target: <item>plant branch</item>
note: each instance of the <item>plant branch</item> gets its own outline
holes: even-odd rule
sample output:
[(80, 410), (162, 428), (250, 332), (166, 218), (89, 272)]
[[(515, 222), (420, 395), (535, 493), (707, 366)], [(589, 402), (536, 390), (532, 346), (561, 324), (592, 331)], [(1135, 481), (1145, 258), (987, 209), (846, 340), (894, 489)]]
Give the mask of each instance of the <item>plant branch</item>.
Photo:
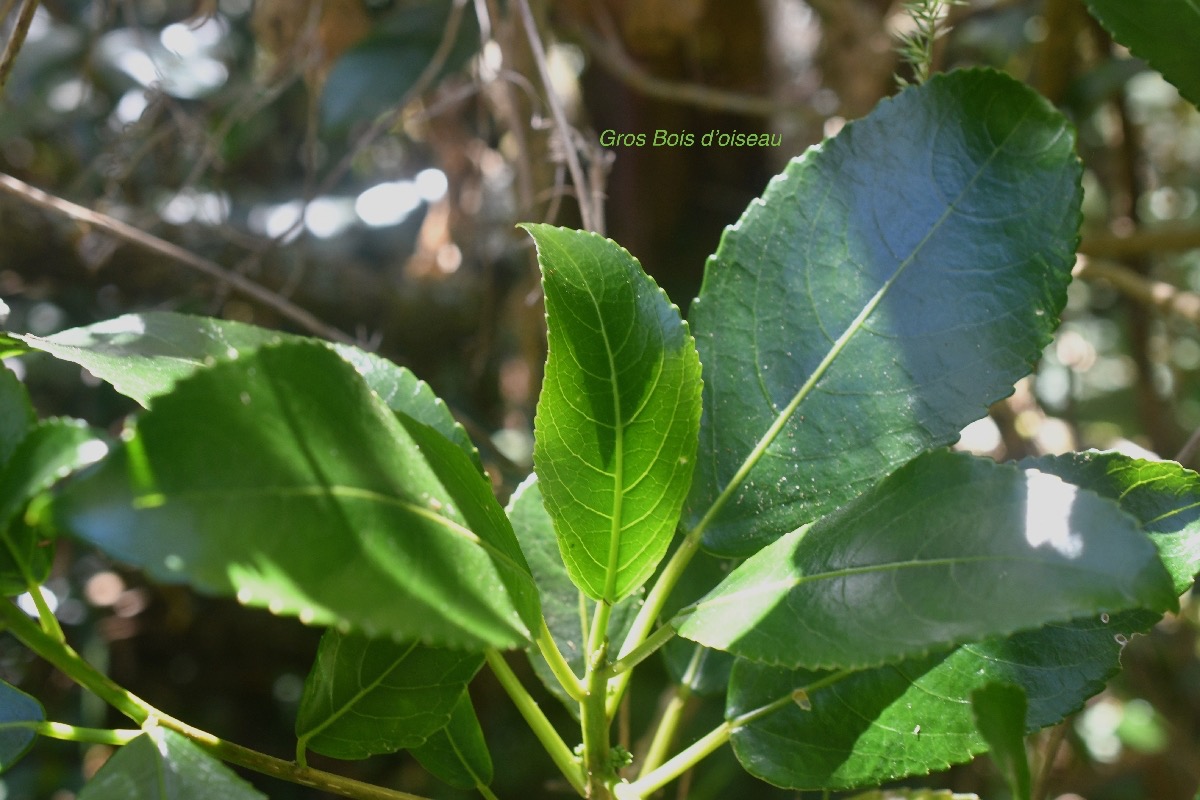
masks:
[(0, 94), (6, 85), (17, 56), (24, 43), (39, 4), (39, 0), (24, 0), (12, 32), (0, 57)]
[(28, 727), (43, 737), (82, 743), (121, 746), (129, 743), (145, 732), (139, 729), (101, 729), (81, 727), (63, 723), (48, 721), (28, 724)]
[(352, 344), (354, 340), (343, 332), (330, 326), (285, 298), (232, 271), (227, 270), (214, 262), (103, 213), (97, 212), (45, 192), (9, 175), (0, 173), (0, 190), (40, 208), (56, 212), (74, 220), (94, 226), (128, 243), (175, 261), (229, 286), (270, 308), (315, 334), (333, 341)]
[(608, 642), (607, 631), (612, 605), (606, 600), (601, 598), (596, 604), (587, 645), (587, 673), (585, 679), (586, 694), (581, 705), (581, 721), (584, 756), (584, 770), (588, 780), (589, 797), (601, 797), (615, 779), (615, 770), (611, 763), (609, 733), (611, 718), (608, 711)]
[(1085, 234), (1078, 248), (1079, 254), (1110, 259), (1116, 259), (1141, 255), (1190, 250), (1200, 248), (1200, 226), (1192, 224), (1175, 224), (1148, 228), (1138, 228), (1127, 234), (1118, 234), (1106, 231), (1092, 231)]
[(795, 116), (805, 120), (816, 117), (811, 111), (802, 105), (778, 102), (773, 99), (717, 89), (705, 85), (664, 79), (647, 72), (628, 55), (615, 37), (602, 37), (581, 27), (573, 31), (583, 43), (588, 51), (602, 66), (632, 89), (649, 97), (720, 112), (726, 112), (750, 116), (773, 117), (783, 115)]
[(322, 790), (355, 800), (428, 800), (420, 796), (369, 784), (282, 760), (223, 739), (165, 714), (119, 685), (93, 667), (68, 645), (54, 640), (20, 609), (10, 602), (0, 602), (0, 620), (22, 643), (80, 685), (98, 696), (139, 725), (156, 724), (182, 734), (207, 753), (224, 761), (297, 784)]
[(1073, 274), (1090, 281), (1100, 280), (1108, 282), (1121, 293), (1136, 301), (1166, 314), (1173, 314), (1195, 325), (1200, 325), (1200, 295), (1184, 290), (1162, 281), (1155, 280), (1115, 263), (1088, 259), (1077, 266)]
[(594, 198), (581, 164), (574, 140), (573, 131), (567, 120), (565, 112), (554, 88), (549, 71), (545, 50), (527, 0), (516, 0), (515, 4), (520, 15), (555, 124), (562, 141), (566, 162), (574, 184), (583, 227), (587, 230), (604, 234), (597, 210), (592, 204)]
[(655, 631), (636, 647), (613, 663), (608, 668), (608, 676), (614, 676), (619, 675), (632, 669), (663, 646), (677, 634), (675, 630), (670, 624), (664, 624)]
[(567, 746), (539, 706), (525, 688), (499, 651), (489, 650), (485, 655), (487, 663), (525, 720), (573, 789), (581, 796), (586, 796), (586, 790), (579, 760)]
[(615, 792), (617, 800), (638, 800), (656, 791), (677, 778), (727, 742), (735, 727), (734, 723), (726, 721), (657, 768), (631, 783), (617, 786)]

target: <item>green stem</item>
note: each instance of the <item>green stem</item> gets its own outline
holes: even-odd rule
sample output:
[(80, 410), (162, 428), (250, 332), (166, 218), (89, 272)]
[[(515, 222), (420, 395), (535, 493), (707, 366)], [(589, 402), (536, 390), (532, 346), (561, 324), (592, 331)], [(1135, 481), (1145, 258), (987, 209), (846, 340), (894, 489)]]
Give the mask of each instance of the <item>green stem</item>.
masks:
[(611, 762), (609, 732), (611, 718), (608, 712), (608, 646), (607, 629), (612, 606), (604, 599), (597, 601), (588, 641), (587, 655), (588, 659), (585, 680), (586, 694), (581, 704), (581, 723), (583, 739), (584, 769), (589, 784), (588, 797), (604, 797), (616, 779), (616, 772)]
[(119, 685), (87, 663), (67, 644), (57, 641), (11, 602), (0, 602), (0, 619), (22, 643), (64, 673), (76, 683), (92, 692), (138, 724), (143, 726), (149, 721), (182, 734), (207, 753), (217, 758), (273, 777), (357, 800), (428, 800), (417, 795), (376, 786), (282, 760), (228, 741), (167, 715)]
[(536, 643), (545, 661), (560, 684), (570, 697), (577, 702), (582, 702), (586, 694), (586, 690), (583, 684), (575, 674), (559, 648), (548, 628), (546, 621), (543, 617), (540, 621), (540, 629), (537, 633)]
[(653, 738), (639, 767), (639, 774), (648, 774), (662, 764), (673, 741), (687, 703), (693, 693), (691, 687), (705, 659), (706, 650), (702, 646), (696, 645), (680, 683), (675, 686), (658, 720)]
[(43, 721), (29, 725), (39, 736), (61, 740), (92, 744), (103, 744), (117, 746), (121, 746), (129, 743), (145, 732), (139, 729), (101, 729), (81, 727), (63, 723), (48, 721)]
[(640, 644), (628, 653), (609, 665), (607, 673), (611, 676), (615, 676), (632, 669), (663, 646), (677, 634), (675, 630), (670, 624), (661, 626)]
[(636, 800), (651, 794), (677, 778), (727, 742), (734, 728), (733, 723), (725, 722), (660, 766), (632, 783), (618, 786), (615, 793), (618, 800)]
[(29, 594), (38, 613), (38, 621), (43, 631), (57, 642), (65, 644), (65, 635), (54, 614), (47, 603), (40, 587), (35, 581), (28, 581)]
[(586, 788), (579, 760), (566, 745), (533, 698), (522, 685), (501, 654), (493, 649), (484, 653), (489, 666), (534, 733), (571, 786), (581, 796), (586, 796)]

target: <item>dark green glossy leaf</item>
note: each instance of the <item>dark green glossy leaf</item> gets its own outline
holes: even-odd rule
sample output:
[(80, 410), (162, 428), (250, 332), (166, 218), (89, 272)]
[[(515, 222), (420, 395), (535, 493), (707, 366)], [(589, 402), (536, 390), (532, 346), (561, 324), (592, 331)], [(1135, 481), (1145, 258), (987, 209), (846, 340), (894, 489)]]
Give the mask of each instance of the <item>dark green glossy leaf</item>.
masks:
[(419, 746), (432, 734), (446, 725), (466, 686), (484, 662), (481, 655), (398, 642), (329, 630), (322, 638), (317, 657), (306, 683), (297, 716), (296, 733), (300, 747), (339, 759), (357, 759)]
[(989, 684), (971, 693), (970, 699), (977, 727), (988, 745), (993, 760), (1008, 785), (1013, 800), (1031, 800), (1031, 783), (1029, 765), (1024, 743), (1026, 708), (1025, 694), (1020, 687), (1009, 684)]
[(78, 800), (236, 800), (267, 800), (266, 796), (256, 790), (219, 761), (205, 753), (180, 734), (163, 728), (153, 728), (119, 749), (79, 793)]
[(6, 771), (16, 763), (28, 750), (38, 735), (30, 725), (44, 721), (45, 717), (44, 709), (36, 699), (5, 682), (0, 681), (0, 773)]
[(464, 692), (455, 706), (450, 721), (445, 727), (430, 735), (424, 744), (410, 749), (411, 754), (432, 774), (452, 786), (462, 789), (471, 789), (489, 785), (493, 776), (493, 764), (481, 729), (468, 693)]
[(690, 313), (704, 370), (704, 414), (696, 474), (688, 505), (694, 526), (705, 520), (704, 546), (722, 554), (745, 555), (840, 506), (919, 453), (954, 441), (965, 424), (984, 415), (989, 404), (1011, 393), (1013, 382), (1029, 372), (1055, 328), (1074, 260), (1080, 217), (1080, 170), (1069, 124), (1044, 98), (1003, 74), (971, 70), (939, 75), (880, 104), (871, 114), (791, 163), (723, 237)]
[(569, 576), (590, 597), (614, 602), (630, 594), (647, 580), (671, 543), (694, 467), (700, 412), (700, 367), (692, 337), (676, 309), (630, 254), (611, 241), (589, 233), (537, 225), (525, 225), (535, 240), (543, 276), (548, 330), (548, 355), (543, 386), (537, 408), (534, 462), (545, 504), (554, 524)]
[[(442, 58), (441, 74), (445, 74), (459, 67), (476, 52), (480, 44), (477, 17), (470, 6), (448, 0), (409, 0), (381, 24), (376, 25), (372, 35), (340, 56), (327, 76), (321, 96), (320, 107), (322, 127), (326, 133), (345, 131), (356, 123), (368, 122), (400, 102), (436, 58)], [(450, 47), (443, 55), (438, 52), (450, 24), (456, 25)]]
[(1114, 502), (1045, 473), (940, 450), (917, 458), (836, 514), (786, 536), (746, 561), (710, 594), (676, 618), (680, 635), (755, 660), (793, 667), (858, 669), (925, 653), (938, 648), (1094, 614), (1137, 608), (1166, 610), (1178, 604), (1167, 572), (1134, 518), (1122, 512)]
[(1123, 510), (1138, 519), (1159, 551), (1160, 557), (1173, 579), (1175, 594), (1181, 594), (1189, 588), (1200, 569), (1200, 475), (1173, 462), (1135, 459), (1118, 453), (1091, 451), (1027, 459), (1021, 462), (1022, 467), (1038, 469), (1118, 502)]
[[(80, 365), (145, 407), (156, 396), (169, 392), (178, 381), (205, 367), (251, 354), (261, 346), (289, 341), (317, 341), (233, 321), (165, 312), (127, 315), (89, 326), (72, 329), (45, 338), (29, 335), (21, 337), (29, 346)], [(432, 427), (464, 449), (479, 464), (478, 454), (464, 430), (457, 424), (443, 402), (410, 371), (380, 357), (349, 345), (335, 344), (330, 346), (354, 366), (369, 386), (393, 409)]]
[[(540, 593), (545, 620), (555, 642), (576, 676), (583, 676), (586, 666), (584, 648), (587, 630), (596, 604), (587, 598), (570, 579), (562, 559), (551, 519), (545, 509), (536, 476), (531, 474), (513, 493), (507, 511)], [(640, 593), (636, 593), (614, 605), (609, 620), (608, 633), (610, 642), (622, 642), (637, 612)], [(579, 713), (578, 702), (569, 697), (535, 647), (530, 647), (529, 654), (533, 669), (548, 690), (560, 699), (571, 713), (577, 717)]]
[(335, 624), (367, 633), (454, 647), (508, 647), (524, 643), (528, 634), (511, 598), (528, 614), (527, 599), (537, 598), (526, 566), (510, 557), (516, 548), (511, 529), (468, 528), (479, 516), (470, 508), (470, 523), (457, 505), (477, 499), (471, 487), (446, 487), (438, 475), (466, 474), (452, 463), (430, 466), (446, 457), (444, 448), (424, 449), (347, 362), (327, 347), (314, 343), (294, 342), (264, 347), (247, 356), (200, 371), (160, 397), (126, 434), (126, 441), (96, 471), (67, 486), (57, 513), (63, 526), (117, 558), (140, 566), (161, 582), (188, 582), (202, 591), (235, 595), (243, 602), (318, 624)]
[(1195, 105), (1200, 106), (1200, 49), (1195, 45), (1200, 39), (1200, 7), (1192, 0), (1145, 0), (1141, 2), (1126, 0), (1086, 0), (1089, 10), (1112, 35), (1115, 40), (1146, 61), (1177, 87), (1182, 95)]
[[(1057, 723), (1076, 711), (1118, 671), (1121, 649), (1133, 634), (1150, 628), (1161, 615), (1146, 610), (1085, 618), (959, 648), (948, 655), (914, 660), (853, 675), (837, 686), (813, 693), (811, 712), (790, 708), (738, 730), (732, 742), (740, 760), (763, 778), (789, 786), (864, 786), (964, 762), (987, 747), (974, 730), (963, 698), (991, 682), (1009, 683), (1023, 688), (1028, 698), (1026, 734)], [(1196, 474), (1170, 462), (1146, 462), (1114, 453), (1092, 452), (1029, 459), (1022, 465), (1054, 474), (1115, 501), (1142, 524), (1158, 548), (1177, 585), (1186, 584), (1197, 567), (1192, 540), (1200, 529), (1200, 488)], [(730, 717), (766, 704), (812, 682), (814, 673), (779, 670), (739, 662), (730, 684)], [(916, 742), (902, 734), (922, 725), (922, 736)], [(903, 759), (894, 755), (903, 744)]]
[(37, 419), (24, 386), (14, 373), (6, 367), (0, 366), (0, 466), (6, 463), (17, 446), (24, 438)]
[(53, 553), (36, 530), (15, 517), (34, 496), (48, 489), (56, 482), (71, 472), (98, 460), (107, 453), (107, 446), (83, 423), (71, 420), (52, 419), (38, 423), (20, 443), (0, 471), (0, 593), (8, 595), (25, 592), (46, 579)]

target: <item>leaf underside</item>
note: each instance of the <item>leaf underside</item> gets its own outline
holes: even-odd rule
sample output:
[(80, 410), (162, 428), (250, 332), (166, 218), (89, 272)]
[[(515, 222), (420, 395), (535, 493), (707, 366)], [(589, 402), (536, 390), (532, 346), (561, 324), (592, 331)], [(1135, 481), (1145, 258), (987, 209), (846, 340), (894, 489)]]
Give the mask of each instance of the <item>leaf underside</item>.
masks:
[(490, 784), (493, 777), (493, 765), (483, 734), (468, 693), (464, 691), (453, 711), (449, 722), (445, 727), (434, 733), (421, 745), (410, 749), (411, 754), (429, 771), (437, 777), (455, 788), (472, 789)]
[(483, 663), (482, 655), (427, 647), (414, 642), (403, 643), (328, 630), (323, 637), (315, 663), (308, 678), (297, 715), (296, 732), (300, 744), (315, 752), (341, 759), (360, 759), (422, 745), (433, 734), (446, 726), (467, 685)]
[(633, 592), (650, 576), (671, 542), (694, 467), (700, 412), (700, 368), (693, 339), (678, 312), (630, 254), (611, 241), (589, 233), (533, 224), (524, 226), (535, 239), (545, 295), (548, 335), (548, 357), (535, 423), (534, 462), (546, 508), (553, 520), (568, 575), (589, 597), (614, 603)]
[(1056, 326), (1074, 258), (1080, 219), (1080, 169), (1069, 124), (1044, 98), (1003, 74), (963, 69), (906, 90), (793, 162), (724, 234), (690, 315), (704, 369), (704, 411), (695, 478), (688, 504), (691, 524), (704, 523), (704, 546), (721, 555), (744, 555), (842, 505), (921, 452), (949, 443), (1032, 368)]
[[(586, 667), (586, 642), (587, 630), (595, 608), (595, 602), (587, 598), (571, 580), (561, 556), (552, 522), (545, 508), (536, 476), (531, 474), (513, 493), (507, 511), (522, 550), (527, 559), (539, 591), (546, 623), (558, 648), (577, 677), (584, 675)], [(607, 629), (610, 643), (623, 641), (636, 615), (640, 593), (635, 593), (613, 605)], [(535, 672), (549, 691), (561, 700), (569, 712), (578, 717), (580, 703), (569, 696), (536, 648), (529, 647), (530, 662)]]
[(45, 711), (36, 699), (4, 681), (0, 681), (0, 773), (6, 771), (24, 755), (37, 737), (37, 733), (26, 724), (45, 721)]

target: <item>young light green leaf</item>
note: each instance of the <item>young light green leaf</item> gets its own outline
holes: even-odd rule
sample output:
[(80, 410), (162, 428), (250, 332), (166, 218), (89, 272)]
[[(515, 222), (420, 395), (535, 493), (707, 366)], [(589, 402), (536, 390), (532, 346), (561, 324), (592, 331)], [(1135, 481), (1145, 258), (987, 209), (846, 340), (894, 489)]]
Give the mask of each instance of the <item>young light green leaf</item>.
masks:
[(536, 242), (545, 295), (549, 347), (544, 382), (537, 409), (534, 461), (546, 507), (554, 523), (568, 575), (590, 597), (614, 602), (630, 594), (649, 577), (669, 546), (692, 477), (700, 418), (700, 367), (693, 340), (677, 310), (629, 253), (612, 242), (590, 233), (538, 225), (525, 226)]
[(1169, 575), (1137, 523), (1113, 502), (1049, 474), (939, 450), (914, 460), (838, 513), (785, 536), (742, 564), (713, 592), (675, 618), (679, 635), (753, 660), (793, 667), (859, 669), (925, 653), (939, 648), (1103, 612), (1142, 608), (1160, 611), (1178, 606)]
[(993, 683), (971, 692), (970, 700), (977, 727), (989, 747), (993, 761), (1003, 776), (1009, 788), (1013, 800), (1031, 800), (1031, 777), (1024, 741), (1025, 730), (1026, 700), (1024, 692), (1018, 685)]
[(1089, 10), (1111, 34), (1115, 40), (1129, 49), (1134, 55), (1144, 59), (1180, 90), (1181, 95), (1195, 105), (1200, 106), (1200, 51), (1194, 44), (1200, 40), (1200, 7), (1192, 0), (1156, 0), (1152, 2), (1131, 3), (1127, 0), (1085, 0)]
[(60, 498), (57, 515), (61, 526), (119, 559), (140, 566), (161, 582), (187, 582), (203, 591), (236, 595), (240, 601), (315, 623), (352, 627), (371, 635), (463, 648), (510, 647), (523, 643), (529, 634), (516, 609), (528, 614), (527, 599), (537, 597), (527, 567), (512, 558), (512, 530), (472, 528), (457, 505), (471, 487), (447, 487), (438, 476), (446, 470), (430, 465), (446, 455), (438, 448), (427, 453), (348, 363), (327, 347), (306, 341), (263, 346), (252, 354), (196, 373), (159, 398), (125, 435), (125, 442), (95, 471), (69, 484)]
[[(19, 336), (29, 346), (79, 365), (145, 407), (156, 396), (169, 392), (177, 381), (214, 364), (251, 354), (260, 347), (277, 343), (315, 340), (227, 320), (165, 312), (131, 314), (89, 326), (67, 330), (46, 338), (30, 335)], [(457, 424), (443, 402), (412, 372), (376, 355), (348, 345), (329, 345), (354, 366), (369, 386), (392, 408), (438, 430), (470, 455), (482, 472), (477, 452), (463, 428)]]
[(20, 594), (46, 579), (54, 549), (46, 546), (38, 532), (15, 518), (31, 499), (71, 472), (98, 460), (107, 453), (107, 446), (83, 423), (71, 420), (51, 419), (36, 424), (20, 443), (0, 470), (0, 592), (7, 595)]
[(14, 373), (6, 367), (0, 366), (0, 467), (6, 463), (17, 446), (25, 437), (37, 419), (24, 386)]
[(323, 635), (313, 668), (307, 678), (296, 721), (298, 747), (341, 759), (360, 759), (419, 746), (433, 733), (446, 726), (468, 683), (482, 665), (482, 655), (427, 647), (416, 643), (400, 643), (387, 639), (370, 639), (360, 634), (343, 634), (331, 629)]
[[(507, 511), (522, 550), (525, 554), (541, 596), (546, 623), (558, 648), (577, 677), (584, 676), (586, 665), (585, 650), (587, 631), (596, 603), (587, 598), (570, 579), (562, 558), (552, 522), (545, 508), (536, 475), (530, 475), (512, 494)], [(580, 704), (569, 696), (535, 647), (529, 647), (530, 662), (536, 674), (550, 692), (559, 698), (573, 715), (578, 717)], [(639, 592), (615, 604), (609, 617), (608, 634), (610, 641), (619, 642), (623, 640), (638, 610)]]
[(44, 721), (45, 713), (40, 703), (34, 698), (6, 682), (0, 681), (0, 774), (8, 770), (27, 752), (37, 735), (31, 724)]
[(78, 794), (78, 800), (214, 800), (267, 800), (267, 796), (258, 791), (223, 764), (205, 753), (180, 734), (163, 728), (153, 728), (120, 748)]
[(1080, 223), (1080, 171), (1068, 122), (1043, 98), (1005, 74), (965, 69), (937, 76), (880, 104), (867, 118), (849, 124), (834, 138), (792, 162), (724, 235), (690, 314), (705, 375), (704, 410), (697, 467), (688, 507), (693, 525), (704, 525), (704, 546), (723, 555), (745, 555), (844, 504), (923, 451), (950, 443), (1031, 368), (1050, 339), (1065, 301)]
[(447, 725), (429, 736), (423, 744), (410, 749), (411, 754), (431, 773), (453, 787), (470, 790), (489, 785), (493, 777), (493, 763), (468, 693), (464, 691), (453, 711)]

